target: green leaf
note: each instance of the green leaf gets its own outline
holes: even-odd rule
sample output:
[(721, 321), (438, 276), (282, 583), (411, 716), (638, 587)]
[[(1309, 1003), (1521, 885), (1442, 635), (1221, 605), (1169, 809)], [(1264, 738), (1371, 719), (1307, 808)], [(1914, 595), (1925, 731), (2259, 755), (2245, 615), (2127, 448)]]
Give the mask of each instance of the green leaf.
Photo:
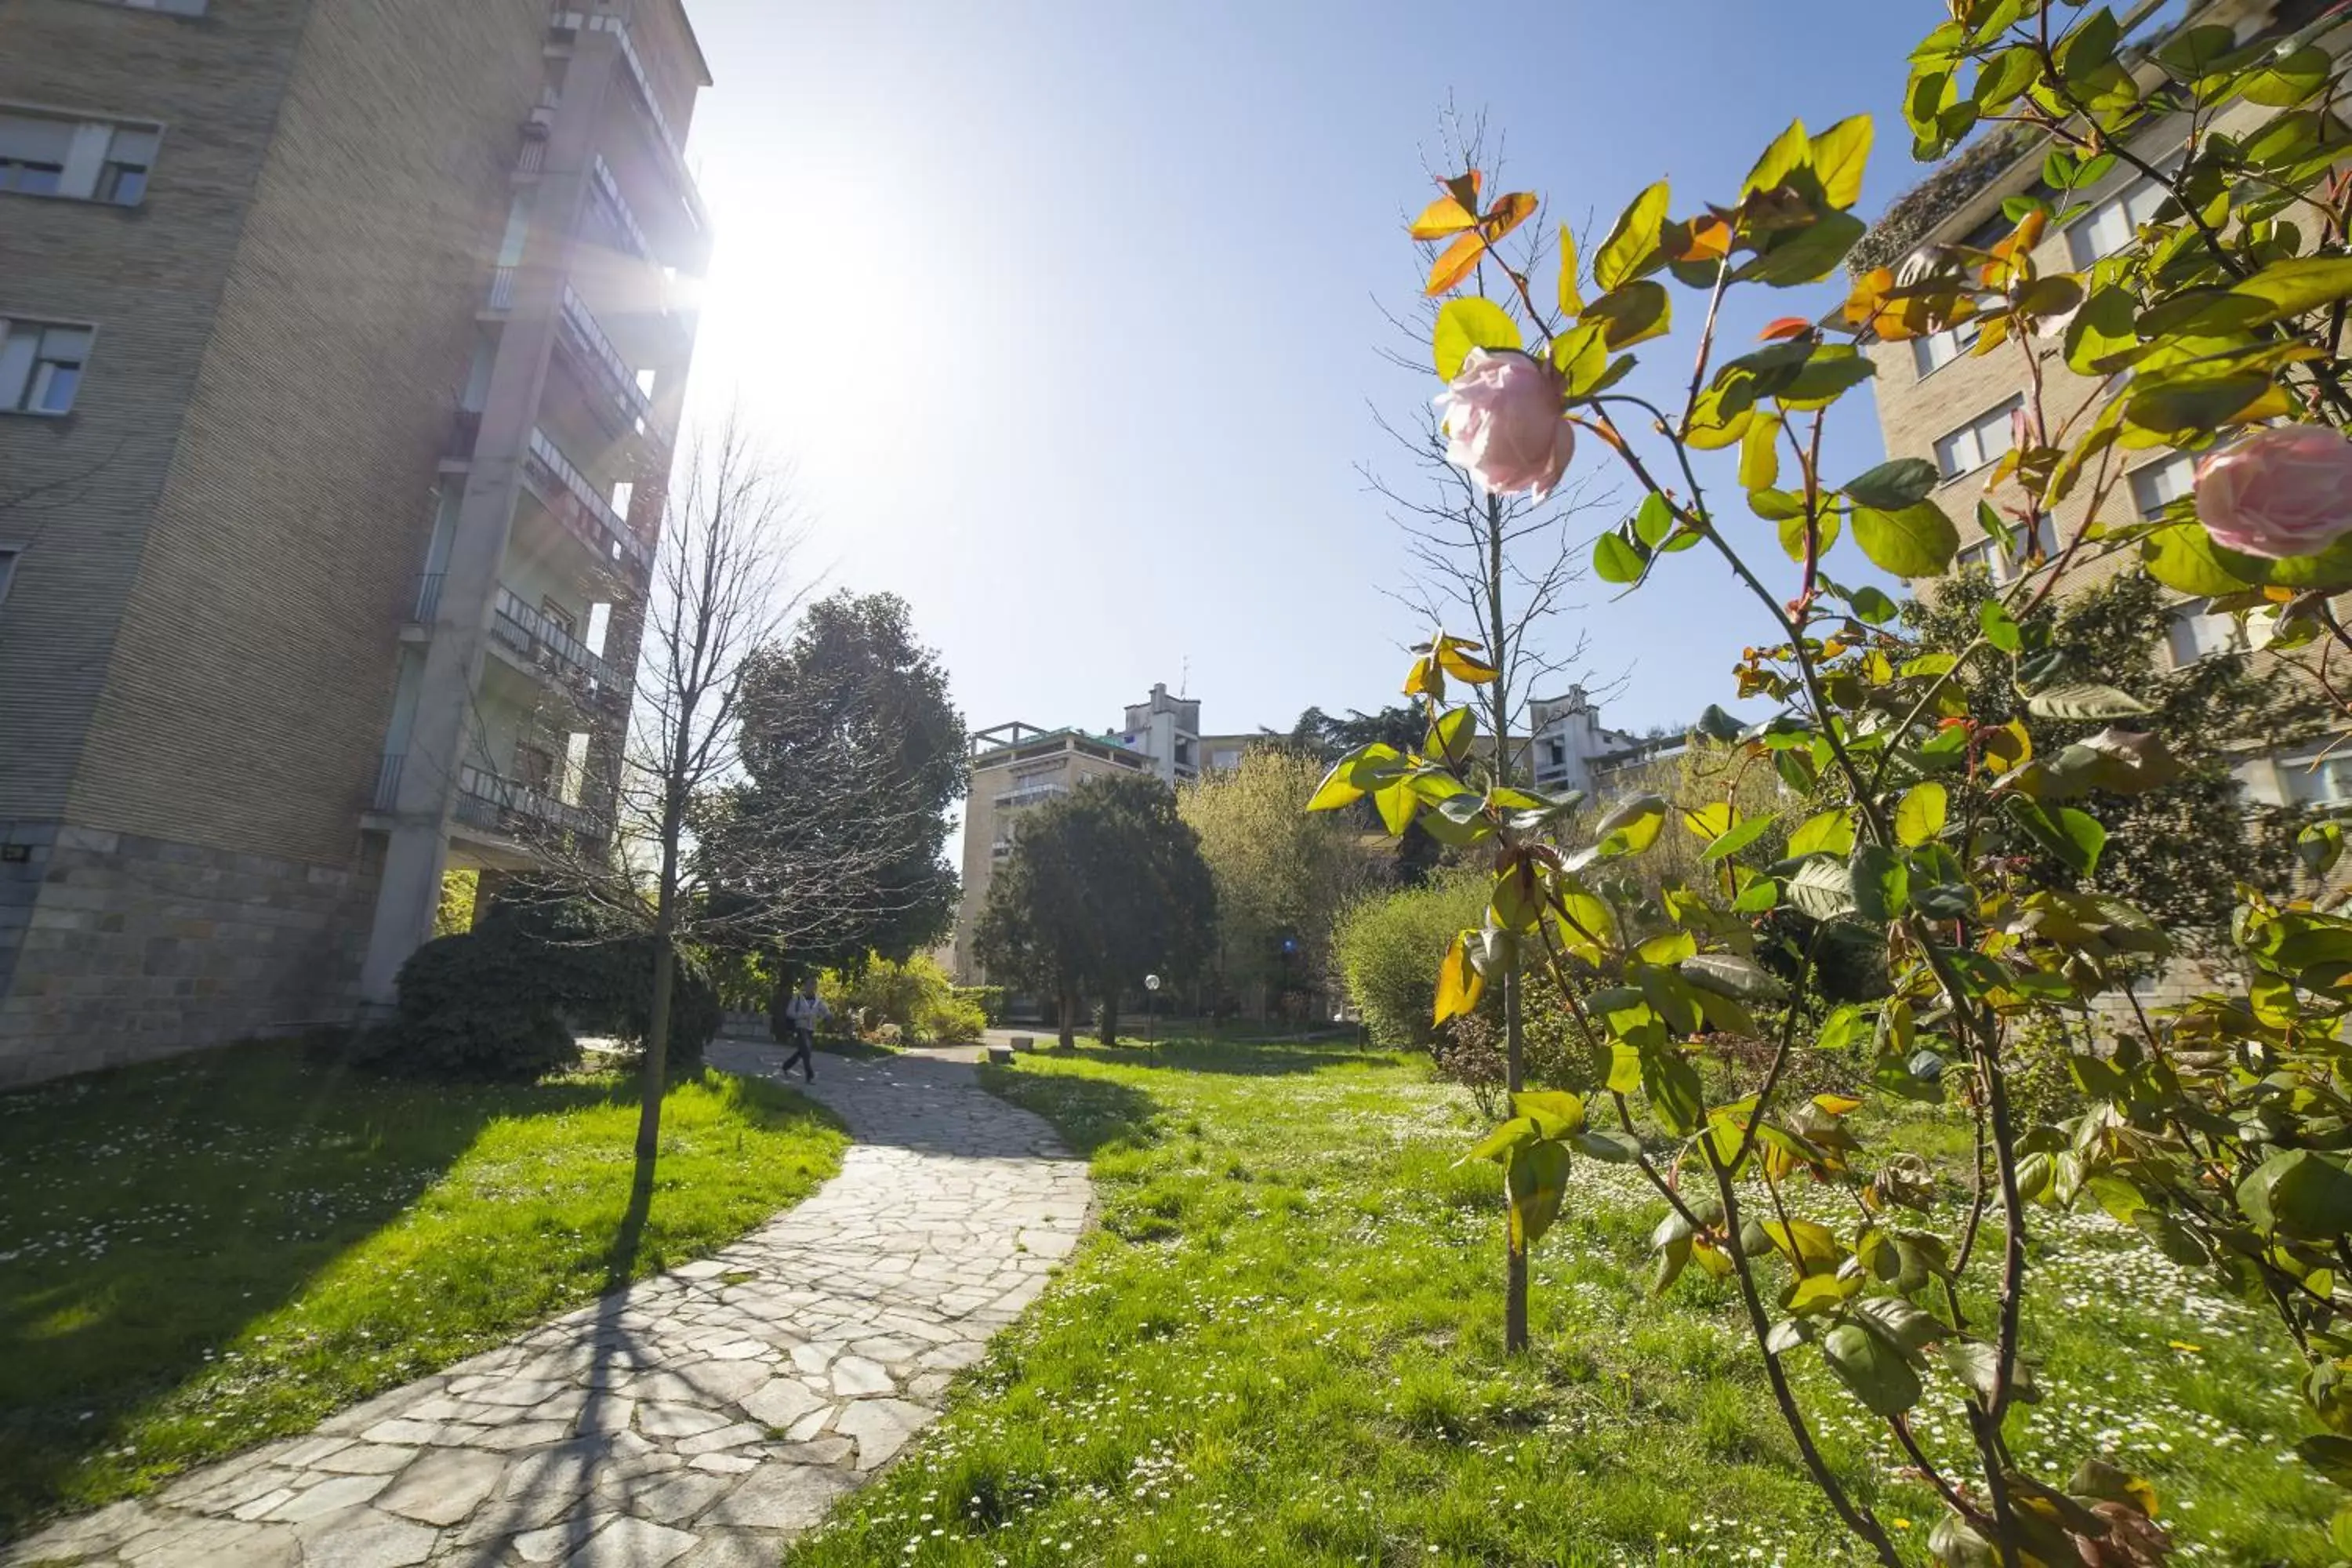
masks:
[(2245, 325), (2255, 326), (2302, 313), (2352, 297), (2352, 257), (2297, 257), (2274, 262), (2231, 288), (2231, 295), (2260, 301), (2260, 312)]
[(1544, 1141), (1522, 1144), (1512, 1151), (1505, 1178), (1509, 1203), (1509, 1227), (1513, 1243), (1523, 1249), (1539, 1240), (1558, 1217), (1571, 1162), (1567, 1148), (1557, 1142)]
[(1785, 985), (1753, 959), (1732, 953), (1702, 953), (1683, 960), (1678, 966), (1680, 973), (1693, 985), (1713, 994), (1742, 1001), (1766, 1001), (1777, 999), (1785, 994)]
[(1778, 444), (1782, 426), (1779, 416), (1759, 412), (1751, 421), (1741, 440), (1738, 476), (1741, 488), (1752, 491), (1767, 489), (1776, 482), (1779, 473)]
[(1671, 198), (1668, 183), (1661, 180), (1643, 190), (1618, 218), (1593, 260), (1594, 285), (1605, 292), (1663, 264), (1658, 245)]
[(2056, 818), (2037, 804), (2021, 795), (2011, 795), (2005, 798), (2005, 809), (2012, 820), (2038, 845), (2080, 874), (2090, 875), (2105, 840), (2105, 830), (2085, 814), (2065, 807)]
[(1519, 350), (1523, 344), (1517, 326), (1499, 306), (1480, 296), (1466, 296), (1448, 300), (1439, 311), (1433, 333), (1433, 357), (1438, 376), (1451, 383), (1459, 374), (1472, 348)]
[(1664, 494), (1653, 490), (1645, 495), (1633, 519), (1635, 535), (1643, 543), (1654, 548), (1663, 543), (1675, 524), (1671, 505)]
[(1704, 1119), (1704, 1090), (1694, 1066), (1671, 1048), (1661, 1047), (1640, 1054), (1642, 1084), (1653, 1109), (1666, 1130), (1677, 1136), (1687, 1136), (1697, 1130)]
[(1888, 1419), (1904, 1414), (1916, 1403), (1922, 1393), (1920, 1379), (1897, 1347), (1860, 1324), (1846, 1321), (1830, 1329), (1822, 1341), (1824, 1358), (1846, 1386), (1873, 1412)]
[(1864, 919), (1883, 924), (1898, 917), (1907, 905), (1908, 869), (1899, 854), (1885, 846), (1871, 844), (1856, 848), (1848, 866), (1856, 912)]
[(2110, 286), (2095, 289), (2068, 325), (2063, 340), (2067, 365), (2083, 375), (2100, 375), (2128, 363), (2141, 348), (2136, 320), (2136, 303), (2130, 292), (2119, 287)]
[(1533, 1141), (1540, 1136), (1534, 1120), (1526, 1116), (1517, 1116), (1498, 1125), (1460, 1159), (1456, 1163), (1472, 1163), (1484, 1161), (1501, 1163), (1507, 1160), (1511, 1151), (1522, 1143)]
[(1631, 797), (1605, 815), (1595, 826), (1597, 847), (1602, 858), (1641, 853), (1656, 840), (1669, 807), (1664, 797), (1654, 793)]
[(2062, 76), (2070, 83), (2087, 83), (2114, 60), (2121, 31), (2112, 10), (2105, 6), (2084, 16), (2058, 42), (2053, 56)]
[(1517, 1114), (1531, 1119), (1544, 1137), (1557, 1139), (1575, 1131), (1584, 1124), (1586, 1110), (1582, 1098), (1573, 1093), (1562, 1090), (1531, 1090), (1511, 1095), (1512, 1108)]
[(2140, 555), (2149, 575), (2164, 585), (2191, 595), (2214, 596), (2246, 591), (2254, 584), (2242, 582), (2221, 564), (2202, 525), (2192, 523), (2175, 523), (2158, 528), (2140, 542)]
[(1787, 900), (1802, 912), (1817, 920), (1831, 920), (1854, 911), (1855, 904), (1849, 870), (1842, 861), (1825, 856), (1810, 858), (1787, 883)]
[(1758, 815), (1735, 825), (1710, 843), (1702, 853), (1701, 859), (1707, 863), (1715, 863), (1733, 855), (1762, 836), (1772, 826), (1775, 819), (1769, 815)]
[(1957, 528), (1935, 501), (1924, 500), (1894, 512), (1864, 506), (1857, 507), (1853, 515), (1853, 536), (1873, 563), (1892, 574), (1908, 578), (1925, 578), (1941, 575), (1948, 567), (1959, 543)]
[(1639, 583), (1646, 568), (1646, 562), (1635, 546), (1617, 532), (1609, 531), (1600, 534), (1594, 548), (1594, 567), (1596, 574), (1605, 582), (1622, 584)]
[(2237, 1191), (2241, 1207), (2258, 1228), (2307, 1240), (2332, 1242), (2352, 1231), (2352, 1174), (2338, 1162), (2308, 1148), (2277, 1153), (2240, 1181)]
[(1786, 412), (1810, 412), (1829, 406), (1844, 392), (1876, 374), (1876, 363), (1850, 344), (1824, 342), (1814, 345), (1793, 378), (1770, 394)]
[(1940, 474), (1935, 464), (1915, 457), (1886, 461), (1856, 477), (1843, 487), (1845, 492), (1856, 504), (1884, 510), (1897, 511), (1925, 500), (1940, 483)]
[(2327, 51), (2313, 43), (2294, 51), (2284, 59), (2273, 61), (2250, 77), (2241, 89), (2246, 100), (2269, 108), (2290, 108), (2316, 93), (2329, 79), (2333, 64)]
[(1810, 140), (1810, 161), (1831, 205), (1842, 209), (1852, 206), (1859, 198), (1875, 130), (1870, 115), (1859, 114), (1840, 121)]
[(1895, 601), (1875, 586), (1865, 585), (1849, 594), (1849, 601), (1857, 616), (1869, 625), (1883, 625), (1895, 618), (1900, 614), (1900, 607)]
[(1843, 857), (1852, 852), (1855, 840), (1854, 830), (1851, 816), (1843, 808), (1832, 808), (1811, 817), (1790, 835), (1788, 854), (1791, 858), (1819, 853)]
[(1929, 780), (1912, 787), (1899, 801), (1895, 816), (1895, 828), (1900, 843), (1915, 848), (1938, 837), (1947, 820), (1948, 795), (1944, 785)]
[(2028, 711), (2035, 716), (2074, 721), (2095, 721), (2149, 713), (2152, 710), (2147, 703), (2117, 689), (2096, 683), (2070, 683), (2041, 690), (2027, 699)]
[(1606, 344), (1610, 349), (1621, 349), (1668, 332), (1671, 322), (1671, 300), (1664, 286), (1653, 280), (1628, 281), (1592, 301), (1581, 315), (1583, 322), (1598, 322), (1603, 326)]
[(2315, 1434), (2301, 1440), (2296, 1447), (2297, 1455), (2327, 1479), (2341, 1487), (2352, 1488), (2352, 1439), (2333, 1434)]
[(2061, 832), (2075, 848), (2079, 858), (2079, 868), (2085, 877), (2094, 874), (2107, 836), (2104, 826), (2087, 814), (2074, 807), (2060, 807), (2054, 816)]
[(1819, 281), (1832, 274), (1867, 229), (1866, 224), (1850, 213), (1834, 212), (1802, 228), (1769, 236), (1766, 248), (1738, 270), (1736, 277), (1742, 281), (1759, 281), (1773, 287), (1792, 287)]
[(1559, 228), (1559, 273), (1558, 298), (1560, 310), (1564, 315), (1574, 316), (1581, 313), (1583, 305), (1579, 281), (1578, 249), (1573, 233), (1565, 222)]
[(2022, 631), (2004, 605), (1999, 599), (1988, 599), (1981, 606), (1979, 616), (1980, 627), (1988, 642), (1998, 650), (2012, 654), (2020, 652), (2022, 646)]

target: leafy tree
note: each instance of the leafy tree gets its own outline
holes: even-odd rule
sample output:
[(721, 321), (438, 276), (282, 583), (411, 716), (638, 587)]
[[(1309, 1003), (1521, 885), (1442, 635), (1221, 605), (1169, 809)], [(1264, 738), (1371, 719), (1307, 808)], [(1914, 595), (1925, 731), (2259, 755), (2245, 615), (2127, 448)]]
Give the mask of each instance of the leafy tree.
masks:
[[(1388, 705), (1370, 714), (1352, 710), (1344, 718), (1335, 717), (1314, 706), (1303, 711), (1289, 735), (1289, 743), (1328, 765), (1368, 744), (1389, 744), (1406, 752), (1421, 744), (1426, 728), (1423, 717), (1411, 705)], [(1410, 886), (1423, 883), (1444, 858), (1444, 848), (1416, 822), (1396, 839), (1391, 853), (1391, 874), (1399, 883)], [(1367, 834), (1381, 831), (1382, 824), (1377, 807), (1368, 799), (1353, 808), (1351, 815)]]
[[(716, 802), (706, 834), (720, 845), (779, 821), (798, 823), (803, 834), (832, 831), (864, 843), (875, 867), (856, 898), (836, 900), (828, 921), (801, 929), (775, 969), (780, 984), (790, 984), (818, 967), (855, 969), (872, 952), (901, 962), (943, 937), (952, 923), (958, 879), (942, 855), (951, 805), (966, 792), (969, 773), (964, 726), (938, 656), (916, 640), (907, 603), (889, 593), (860, 595), (845, 590), (809, 605), (790, 642), (761, 647), (745, 660), (739, 697), (744, 782)], [(814, 763), (845, 753), (864, 758), (856, 792), (840, 792), (835, 769)], [(721, 904), (747, 889), (722, 884), (712, 894)]]
[(1175, 794), (1150, 775), (1124, 774), (1084, 780), (1071, 792), (1025, 813), (1013, 855), (993, 878), (975, 930), (974, 952), (993, 982), (1016, 984), (1057, 1001), (1062, 1044), (1071, 1045), (1081, 998), (1100, 998), (1103, 1042), (1116, 1042), (1120, 996), (1154, 972), (1179, 984), (1196, 976), (1214, 947), (1216, 901), (1214, 883), (1193, 829), (1179, 816)]
[[(1313, 794), (1325, 768), (1318, 760), (1287, 749), (1267, 746), (1245, 750), (1238, 768), (1207, 775), (1179, 789), (1179, 815), (1194, 831), (1214, 882), (1217, 901), (1216, 966), (1218, 983), (1228, 991), (1302, 983), (1315, 988), (1332, 969), (1332, 929), (1343, 907), (1387, 877), (1381, 850), (1366, 848), (1365, 837), (1350, 821), (1302, 815), (1299, 808)], [(1282, 944), (1286, 939), (1296, 945), (1286, 961)]]
[[(2247, 805), (2230, 770), (2232, 760), (2321, 729), (2326, 711), (2315, 689), (2273, 662), (2245, 652), (2214, 653), (2179, 668), (2169, 668), (2168, 597), (2151, 578), (2129, 573), (2082, 592), (2044, 601), (2017, 621), (2021, 642), (2061, 653), (2069, 677), (2106, 682), (2148, 706), (2137, 731), (2156, 737), (2180, 771), (2170, 782), (2128, 795), (2092, 788), (2076, 804), (2102, 822), (2108, 835), (2097, 878), (2099, 888), (2124, 898), (2200, 954), (2226, 948), (2240, 882), (2282, 891), (2293, 883), (2298, 811)], [(1981, 635), (1986, 605), (2000, 597), (1983, 571), (1970, 569), (1906, 607), (1905, 621), (1924, 650), (1958, 654)], [(2002, 726), (2032, 716), (2007, 671), (1979, 661), (1954, 677), (1977, 723)], [(2032, 731), (2035, 747), (2048, 752), (2088, 738), (2103, 727), (2098, 721), (2043, 720)], [(2043, 851), (2043, 875), (2073, 881), (2064, 860)]]

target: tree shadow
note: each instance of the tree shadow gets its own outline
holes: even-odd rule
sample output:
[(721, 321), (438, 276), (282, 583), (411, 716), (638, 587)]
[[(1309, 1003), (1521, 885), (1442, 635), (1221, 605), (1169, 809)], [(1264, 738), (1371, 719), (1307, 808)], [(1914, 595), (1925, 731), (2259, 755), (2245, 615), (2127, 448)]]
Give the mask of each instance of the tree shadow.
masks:
[(1090, 1160), (1107, 1148), (1145, 1148), (1160, 1142), (1164, 1134), (1160, 1103), (1145, 1090), (1118, 1080), (1076, 1075), (1026, 1073), (1004, 1067), (984, 1064), (978, 1068), (982, 1086), (998, 1097), (1040, 1116), (1052, 1124), (1065, 1144), (1078, 1157)]
[(610, 1100), (612, 1085), (575, 1079), (529, 1086), (449, 1086), (386, 1078), (305, 1041), (246, 1045), (59, 1080), (0, 1096), (0, 1540), (84, 1494), (120, 1491), (127, 1480), (219, 1457), (206, 1410), (173, 1408), (195, 1385), (246, 1372), (245, 1415), (292, 1426), (320, 1415), (272, 1382), (269, 1359), (365, 1355), (366, 1342), (261, 1348), (247, 1342), (254, 1324), (289, 1305), (350, 1253), (409, 1212), (499, 1117), (586, 1109)]
[(1349, 1040), (1307, 1041), (1256, 1040), (1193, 1037), (1149, 1045), (1130, 1041), (1113, 1047), (1084, 1043), (1066, 1051), (1056, 1047), (1048, 1054), (1145, 1069), (1163, 1069), (1247, 1076), (1276, 1076), (1318, 1072), (1337, 1068), (1386, 1064), (1394, 1059), (1391, 1053), (1370, 1050)]

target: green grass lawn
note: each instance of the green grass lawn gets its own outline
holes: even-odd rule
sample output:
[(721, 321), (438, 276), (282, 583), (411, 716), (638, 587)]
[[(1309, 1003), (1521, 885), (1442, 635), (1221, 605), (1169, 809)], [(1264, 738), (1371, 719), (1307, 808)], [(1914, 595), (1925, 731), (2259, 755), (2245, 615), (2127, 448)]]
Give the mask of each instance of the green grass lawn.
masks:
[[(1497, 1178), (1492, 1166), (1455, 1167), (1477, 1119), (1461, 1092), (1430, 1081), (1419, 1062), (1330, 1047), (1184, 1045), (1030, 1058), (987, 1072), (991, 1087), (1051, 1118), (1094, 1161), (1103, 1226), (1029, 1317), (1001, 1338), (915, 1454), (790, 1553), (789, 1564), (1820, 1564), (1858, 1562), (1798, 1465), (1742, 1331), (1732, 1286), (1690, 1275), (1663, 1301), (1649, 1296), (1646, 1235), (1663, 1209), (1625, 1169), (1580, 1161), (1566, 1216), (1536, 1253), (1535, 1354), (1513, 1364), (1500, 1352)], [(2047, 1396), (2018, 1430), (2023, 1450), (2064, 1475), (2084, 1452), (2105, 1452), (2154, 1478), (2186, 1563), (2321, 1563), (2328, 1489), (2281, 1457), (2303, 1425), (2276, 1376), (2276, 1331), (2196, 1284), (2103, 1218), (2050, 1218), (2041, 1237), (2043, 1339), (2031, 1345)], [(1807, 1356), (1796, 1374), (1835, 1462), (1921, 1560), (1936, 1509)], [(1921, 1409), (1924, 1444), (1951, 1453), (1966, 1440), (1948, 1382)]]
[(387, 1080), (309, 1055), (298, 1045), (244, 1047), (0, 1095), (0, 1539), (45, 1511), (97, 1505), (268, 1436), (304, 1430), (337, 1408), (460, 1359), (597, 1295), (618, 1272), (637, 1278), (711, 1250), (800, 1199), (837, 1169), (845, 1137), (826, 1112), (772, 1084), (710, 1072), (669, 1091), (653, 1199), (626, 1258), (616, 1248), (633, 1188), (634, 1081), (586, 1074), (526, 1087), (465, 1087)]

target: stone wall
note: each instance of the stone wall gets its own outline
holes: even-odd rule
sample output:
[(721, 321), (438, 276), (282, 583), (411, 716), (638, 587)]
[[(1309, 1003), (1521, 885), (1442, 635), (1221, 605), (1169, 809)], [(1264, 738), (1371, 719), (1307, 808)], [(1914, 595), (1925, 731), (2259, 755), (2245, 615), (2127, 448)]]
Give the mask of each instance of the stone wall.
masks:
[(0, 843), (13, 858), (0, 858), (0, 1087), (129, 1063), (353, 1016), (358, 968), (382, 853), (362, 838), (350, 865), (322, 865), (68, 825), (0, 821)]

